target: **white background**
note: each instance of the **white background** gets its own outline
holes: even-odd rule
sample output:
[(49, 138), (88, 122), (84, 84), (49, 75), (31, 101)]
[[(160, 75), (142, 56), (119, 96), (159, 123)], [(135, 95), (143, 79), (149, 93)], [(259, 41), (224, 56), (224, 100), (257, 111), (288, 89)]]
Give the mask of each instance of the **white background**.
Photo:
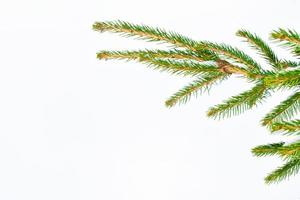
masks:
[[(136, 0), (87, 0), (83, 1), (69, 0), (26, 0), (1, 0), (0, 5), (0, 187), (0, 199), (7, 200), (160, 200), (217, 200), (221, 199), (240, 200), (262, 199), (267, 200), (293, 200), (300, 199), (299, 185), (300, 176), (293, 177), (288, 181), (269, 186), (264, 184), (263, 177), (282, 163), (278, 158), (256, 158), (251, 155), (250, 149), (257, 145), (291, 139), (285, 137), (270, 135), (268, 131), (259, 125), (260, 118), (275, 105), (286, 97), (289, 92), (275, 94), (262, 106), (243, 115), (222, 121), (208, 119), (205, 115), (207, 108), (252, 86), (242, 80), (232, 79), (215, 88), (210, 94), (192, 101), (187, 105), (168, 109), (164, 107), (164, 100), (190, 80), (154, 71), (134, 62), (111, 61), (105, 62), (96, 59), (96, 51), (103, 49), (134, 49), (158, 47), (157, 45), (131, 39), (125, 39), (113, 34), (99, 34), (90, 29), (95, 21), (114, 20), (118, 19), (161, 27), (181, 33), (198, 40), (202, 39), (228, 43), (249, 50), (234, 34), (240, 27), (258, 33), (266, 40), (270, 31), (279, 27), (287, 27), (299, 30), (300, 3), (295, 0), (249, 1), (159, 0), (146, 1)], [(285, 51), (279, 50), (281, 56), (286, 56)]]

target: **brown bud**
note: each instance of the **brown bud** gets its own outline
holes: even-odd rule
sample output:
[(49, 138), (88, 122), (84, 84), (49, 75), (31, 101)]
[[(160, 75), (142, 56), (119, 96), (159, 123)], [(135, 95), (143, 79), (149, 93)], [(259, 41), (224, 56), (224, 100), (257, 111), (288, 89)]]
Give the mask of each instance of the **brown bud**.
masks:
[(224, 60), (217, 60), (216, 63), (218, 66), (218, 67), (220, 70), (222, 72), (230, 74), (233, 73), (232, 68), (230, 63)]

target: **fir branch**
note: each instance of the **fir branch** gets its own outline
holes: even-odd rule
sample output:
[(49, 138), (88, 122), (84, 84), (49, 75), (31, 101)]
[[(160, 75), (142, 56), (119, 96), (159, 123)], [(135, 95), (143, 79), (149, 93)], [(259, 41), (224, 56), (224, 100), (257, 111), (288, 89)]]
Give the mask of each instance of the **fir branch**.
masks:
[(177, 104), (183, 104), (190, 100), (191, 96), (195, 96), (196, 97), (204, 92), (209, 90), (212, 85), (218, 83), (216, 82), (220, 82), (228, 77), (228, 75), (221, 73), (217, 73), (213, 74), (209, 74), (205, 76), (197, 78), (197, 79), (174, 94), (165, 102), (166, 107), (171, 107)]
[(245, 38), (248, 43), (250, 43), (251, 47), (252, 47), (257, 50), (262, 57), (266, 60), (267, 60), (270, 65), (273, 66), (274, 69), (279, 70), (281, 69), (281, 65), (279, 60), (275, 54), (269, 46), (259, 37), (255, 34), (253, 34), (246, 30), (240, 30), (237, 32), (237, 36), (239, 36)]
[(212, 51), (220, 54), (226, 57), (227, 58), (232, 60), (239, 64), (242, 64), (250, 70), (249, 72), (254, 73), (260, 73), (262, 69), (261, 69), (260, 65), (249, 56), (243, 52), (238, 49), (225, 44), (218, 44), (210, 42), (201, 42), (202, 47)]
[(135, 37), (149, 41), (157, 41), (169, 43), (178, 47), (181, 47), (196, 51), (198, 50), (198, 42), (174, 32), (168, 32), (163, 29), (157, 28), (153, 28), (146, 25), (139, 25), (126, 22), (118, 20), (118, 21), (97, 22), (93, 24), (93, 30), (102, 32), (107, 31), (115, 33), (119, 33), (123, 36), (130, 37)]
[(300, 33), (299, 35), (296, 31), (288, 29), (287, 30), (283, 29), (278, 29), (280, 30), (275, 30), (272, 32), (270, 37), (274, 40), (281, 43), (281, 45), (287, 47), (292, 50), (293, 53), (297, 56), (299, 56), (300, 54)]
[(148, 58), (149, 58), (149, 60), (158, 58), (165, 59), (192, 60), (201, 62), (204, 61), (212, 61), (218, 59), (217, 55), (214, 54), (206, 50), (196, 51), (198, 52), (187, 50), (184, 51), (180, 50), (175, 49), (171, 50), (150, 50), (128, 51), (101, 51), (97, 53), (97, 58), (100, 59), (115, 59), (136, 60), (144, 60)]
[(282, 120), (289, 119), (293, 116), (299, 111), (300, 107), (300, 92), (296, 92), (296, 93), (287, 98), (286, 100), (282, 102), (277, 106), (270, 112), (266, 115), (262, 121), (262, 124), (265, 125), (271, 125), (271, 123)]
[(246, 110), (251, 108), (262, 102), (263, 99), (267, 97), (268, 93), (266, 88), (263, 84), (259, 83), (251, 89), (240, 94), (236, 96), (234, 96), (220, 104), (210, 108), (207, 114), (208, 117), (220, 118), (229, 117), (242, 113)]
[(278, 168), (274, 171), (269, 174), (265, 179), (265, 182), (269, 184), (272, 183), (281, 181), (288, 178), (293, 175), (295, 175), (299, 172), (300, 166), (300, 159), (292, 159), (282, 166)]

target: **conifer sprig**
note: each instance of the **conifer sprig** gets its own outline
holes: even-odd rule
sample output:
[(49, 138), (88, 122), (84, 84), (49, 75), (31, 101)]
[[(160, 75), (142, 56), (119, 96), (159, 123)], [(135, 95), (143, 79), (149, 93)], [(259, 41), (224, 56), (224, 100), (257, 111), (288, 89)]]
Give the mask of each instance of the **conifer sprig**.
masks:
[(284, 160), (286, 161), (286, 163), (269, 174), (265, 179), (266, 183), (271, 183), (278, 182), (298, 173), (300, 166), (300, 141), (296, 142), (288, 145), (286, 145), (282, 142), (280, 143), (276, 143), (267, 145), (263, 145), (256, 147), (252, 150), (253, 154), (259, 157), (264, 156), (272, 156), (276, 155), (280, 157)]
[(278, 182), (283, 180), (286, 179), (287, 179), (291, 176), (295, 175), (299, 172), (300, 166), (300, 159), (294, 159), (287, 162), (287, 163), (282, 166), (278, 168), (274, 171), (269, 174), (265, 179), (265, 182), (269, 184), (270, 183)]
[(299, 134), (300, 130), (300, 120), (293, 120), (291, 121), (285, 121), (275, 122), (271, 124), (270, 128), (272, 132), (279, 132), (279, 131), (284, 133), (285, 134)]
[(242, 29), (237, 32), (237, 36), (243, 37), (247, 43), (248, 42), (250, 45), (250, 46), (257, 50), (262, 57), (266, 60), (267, 60), (270, 65), (275, 69), (277, 70), (281, 70), (282, 68), (281, 64), (279, 60), (271, 48), (259, 37), (255, 34), (250, 33), (249, 31), (245, 30)]
[(222, 103), (213, 107), (208, 110), (207, 115), (209, 117), (219, 118), (232, 117), (232, 116), (240, 114), (249, 109), (257, 105), (262, 102), (262, 100), (268, 96), (267, 90), (263, 84), (257, 84), (256, 86), (251, 89), (236, 96), (234, 96), (230, 98)]
[(258, 146), (252, 149), (252, 153), (257, 156), (259, 157), (266, 156), (271, 156), (276, 155), (278, 154), (280, 150), (279, 149), (283, 147), (284, 143), (285, 142), (281, 142), (279, 143), (275, 143), (264, 145)]
[(276, 73), (272, 72), (266, 72), (262, 78), (264, 81), (264, 83), (270, 87), (277, 88), (294, 88), (299, 86), (300, 84), (300, 75), (299, 77), (300, 70), (298, 69), (294, 69), (296, 70), (285, 71)]
[(270, 125), (274, 122), (276, 122), (284, 120), (288, 120), (296, 114), (297, 114), (300, 109), (300, 92), (297, 92), (289, 97), (274, 108), (271, 112), (266, 115), (262, 121), (262, 124), (265, 125)]
[[(206, 91), (210, 90), (212, 86), (222, 81), (235, 74), (240, 78), (244, 78), (254, 84), (253, 88), (238, 95), (232, 97), (220, 104), (210, 108), (207, 114), (209, 117), (218, 118), (230, 117), (241, 113), (256, 106), (264, 101), (270, 95), (270, 91), (277, 91), (274, 89), (293, 89), (293, 94), (277, 106), (263, 118), (262, 124), (269, 127), (271, 132), (281, 132), (284, 134), (292, 134), (296, 135), (300, 134), (300, 120), (291, 120), (300, 109), (300, 94), (299, 90), (300, 82), (300, 60), (293, 61), (286, 59), (279, 59), (269, 45), (257, 35), (243, 29), (238, 31), (237, 35), (244, 38), (267, 62), (275, 70), (265, 70), (260, 64), (247, 54), (239, 49), (226, 44), (218, 44), (213, 42), (203, 41), (197, 41), (174, 32), (158, 28), (154, 28), (144, 25), (137, 25), (122, 21), (110, 21), (108, 22), (96, 22), (93, 26), (94, 31), (118, 33), (126, 37), (132, 37), (162, 43), (167, 43), (171, 45), (171, 49), (167, 50), (150, 50), (126, 51), (101, 51), (97, 54), (97, 58), (101, 59), (134, 60), (140, 62), (160, 71), (165, 71), (172, 74), (195, 77), (194, 81), (171, 96), (166, 102), (166, 106), (171, 107), (175, 105), (186, 103), (192, 96), (196, 97)], [(266, 183), (271, 183), (278, 182), (298, 173), (300, 168), (300, 139), (296, 142), (288, 145), (282, 142), (255, 147), (252, 151), (255, 156), (278, 156), (287, 162), (282, 166), (270, 173), (265, 179)], [(297, 59), (300, 55), (300, 34), (292, 30), (280, 29), (271, 33), (271, 39), (286, 47), (290, 48)]]
[(300, 66), (300, 62), (292, 61), (283, 59), (282, 58), (280, 62), (281, 68), (283, 68), (284, 69), (292, 67), (292, 68), (295, 67), (299, 67)]
[(279, 28), (278, 30), (274, 30), (271, 34), (271, 38), (274, 39), (281, 41), (285, 41), (292, 42), (294, 44), (300, 45), (300, 34), (294, 30), (289, 29), (285, 29)]
[(218, 59), (218, 56), (212, 52), (210, 52), (206, 50), (200, 50), (196, 52), (195, 51), (185, 50), (186, 51), (174, 49), (172, 50), (150, 50), (128, 51), (101, 51), (97, 53), (97, 58), (100, 59), (116, 59), (133, 60), (137, 60), (154, 59), (158, 58), (165, 59), (187, 60), (192, 60), (201, 62), (206, 61), (213, 61)]
[(297, 142), (287, 145), (283, 142), (264, 145), (258, 146), (252, 149), (253, 154), (259, 157), (266, 156), (278, 155), (286, 160), (292, 159), (300, 159), (300, 158), (298, 158), (299, 154), (300, 147), (300, 143), (298, 140)]
[(275, 30), (271, 33), (270, 38), (280, 43), (284, 46), (287, 47), (292, 50), (293, 53), (297, 56), (299, 56), (300, 54), (300, 34), (293, 30), (287, 29), (283, 29), (279, 28), (281, 29)]
[(209, 74), (198, 78), (191, 83), (180, 90), (171, 96), (165, 103), (165, 105), (169, 107), (173, 107), (176, 104), (183, 104), (187, 102), (193, 96), (197, 97), (199, 95), (206, 91), (210, 91), (209, 90), (212, 86), (213, 85), (224, 80), (229, 76), (223, 73), (216, 73), (214, 74)]
[(261, 71), (261, 66), (248, 55), (238, 49), (228, 45), (224, 44), (218, 44), (205, 41), (207, 42), (201, 42), (202, 49), (203, 48), (205, 48), (212, 51), (222, 55), (229, 59), (234, 61), (239, 64), (242, 64), (244, 67), (249, 69), (249, 73), (260, 73)]
[(177, 47), (181, 47), (196, 51), (198, 46), (198, 42), (177, 33), (173, 32), (169, 32), (163, 29), (159, 28), (153, 28), (149, 26), (145, 25), (139, 25), (126, 22), (118, 20), (118, 21), (97, 22), (93, 24), (93, 29), (96, 31), (105, 32), (105, 31), (117, 33), (121, 34), (122, 36), (131, 37), (135, 37), (149, 41), (164, 42), (174, 45)]
[(149, 66), (162, 72), (165, 71), (175, 75), (192, 76), (197, 76), (202, 74), (220, 72), (216, 65), (212, 64), (207, 64), (199, 63), (191, 61), (177, 61), (169, 59), (149, 59), (151, 60), (145, 59), (147, 60), (141, 60), (141, 61)]

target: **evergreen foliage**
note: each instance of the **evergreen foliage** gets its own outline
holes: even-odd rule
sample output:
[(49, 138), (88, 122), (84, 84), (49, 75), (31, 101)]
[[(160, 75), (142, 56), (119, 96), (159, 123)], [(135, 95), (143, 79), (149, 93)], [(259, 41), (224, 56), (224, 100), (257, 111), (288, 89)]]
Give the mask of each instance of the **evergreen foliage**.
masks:
[[(138, 25), (120, 21), (109, 21), (107, 22), (96, 22), (93, 26), (94, 31), (118, 33), (122, 36), (128, 37), (132, 37), (152, 42), (157, 42), (170, 44), (169, 50), (151, 50), (147, 49), (143, 50), (127, 51), (101, 51), (97, 53), (97, 59), (111, 59), (132, 60), (143, 63), (154, 69), (177, 75), (192, 77), (194, 80), (174, 94), (165, 102), (166, 106), (170, 107), (188, 102), (193, 97), (197, 97), (204, 92), (210, 90), (212, 86), (220, 83), (235, 74), (253, 83), (252, 88), (238, 95), (232, 97), (209, 109), (207, 113), (208, 117), (218, 118), (225, 118), (240, 114), (247, 110), (259, 105), (269, 96), (271, 91), (276, 91), (280, 89), (288, 89), (293, 91), (293, 94), (270, 111), (262, 120), (262, 125), (268, 127), (271, 132), (279, 132), (290, 135), (299, 135), (300, 131), (300, 120), (293, 119), (300, 110), (300, 93), (299, 89), (300, 81), (300, 63), (297, 59), (300, 55), (300, 34), (293, 30), (285, 29), (281, 29), (273, 31), (270, 36), (272, 40), (289, 49), (295, 57), (295, 60), (280, 59), (268, 44), (257, 35), (245, 30), (240, 30), (236, 33), (263, 57), (271, 67), (269, 70), (265, 69), (251, 57), (242, 51), (232, 46), (205, 41), (197, 41), (184, 36), (177, 33), (158, 28), (154, 28), (144, 25)], [(258, 157), (267, 156), (279, 156), (286, 164), (276, 169), (265, 178), (266, 183), (271, 183), (278, 182), (298, 173), (300, 168), (300, 139), (290, 144), (282, 142), (258, 146), (252, 149), (253, 154)]]

